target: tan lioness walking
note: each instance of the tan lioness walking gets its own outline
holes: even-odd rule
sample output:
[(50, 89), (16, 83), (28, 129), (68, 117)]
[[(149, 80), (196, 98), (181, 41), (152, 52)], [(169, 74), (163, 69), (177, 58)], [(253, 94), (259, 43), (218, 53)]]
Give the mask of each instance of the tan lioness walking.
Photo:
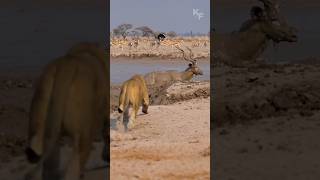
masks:
[[(30, 162), (39, 164), (26, 175), (26, 179), (33, 179), (40, 174), (41, 179), (47, 180), (54, 179), (62, 179), (71, 180), (79, 179), (86, 163), (92, 147), (93, 140), (97, 133), (101, 133), (101, 129), (108, 119), (107, 111), (109, 100), (109, 91), (107, 87), (109, 75), (107, 70), (107, 66), (104, 49), (94, 43), (79, 43), (70, 49), (65, 56), (56, 59), (46, 67), (42, 74), (35, 91), (32, 101), (30, 113), (29, 136), (29, 145), (26, 151), (27, 156)], [(62, 174), (58, 174), (59, 162), (59, 145), (58, 140), (63, 136), (67, 136), (71, 138), (71, 142), (72, 154)], [(110, 139), (105, 136), (105, 143)], [(105, 151), (108, 149), (105, 145)]]
[[(134, 75), (132, 78), (123, 83), (120, 94), (118, 111), (119, 113), (123, 113), (124, 112), (123, 118), (124, 122), (128, 120), (128, 128), (133, 128), (134, 126), (134, 122), (135, 120), (140, 106), (143, 105), (142, 112), (146, 114), (148, 113), (149, 99), (149, 97), (147, 87), (144, 78), (140, 75)], [(130, 118), (129, 115), (129, 107), (132, 106), (133, 110), (130, 115)]]

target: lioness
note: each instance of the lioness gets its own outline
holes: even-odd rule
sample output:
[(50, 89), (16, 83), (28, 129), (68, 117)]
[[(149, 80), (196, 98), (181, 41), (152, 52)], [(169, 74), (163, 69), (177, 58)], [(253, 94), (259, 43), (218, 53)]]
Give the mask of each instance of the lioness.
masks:
[(129, 121), (127, 127), (129, 128), (133, 128), (134, 126), (134, 122), (135, 120), (140, 106), (143, 105), (142, 112), (146, 114), (148, 113), (149, 99), (149, 97), (147, 87), (144, 78), (140, 75), (134, 75), (132, 78), (124, 82), (122, 86), (119, 99), (119, 103), (118, 112), (120, 113), (124, 112), (124, 114), (123, 119), (125, 123), (129, 117), (129, 106), (132, 105), (133, 111), (134, 112), (131, 112)]
[[(65, 56), (56, 59), (52, 63), (48, 64), (41, 76), (35, 91), (32, 101), (30, 113), (29, 134), (29, 144), (26, 150), (26, 155), (31, 163), (38, 163), (35, 169), (29, 172), (26, 177), (28, 179), (40, 174), (43, 165), (42, 179), (79, 179), (89, 155), (95, 135), (102, 128), (109, 118), (107, 113), (109, 100), (108, 81), (108, 70), (103, 48), (94, 43), (79, 43), (70, 49)], [(71, 138), (72, 142), (71, 146), (73, 151), (69, 161), (63, 174), (59, 175), (58, 171), (59, 163), (59, 138), (66, 135)], [(108, 141), (107, 134), (104, 134), (105, 141)], [(105, 151), (109, 150), (105, 145)]]

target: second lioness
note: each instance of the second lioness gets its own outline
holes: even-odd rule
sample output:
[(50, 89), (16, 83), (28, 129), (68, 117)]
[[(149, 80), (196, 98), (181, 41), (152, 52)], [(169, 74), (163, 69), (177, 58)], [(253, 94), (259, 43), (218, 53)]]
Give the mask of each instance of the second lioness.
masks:
[[(142, 107), (142, 112), (146, 114), (148, 113), (149, 100), (149, 96), (148, 92), (144, 78), (140, 75), (134, 75), (132, 78), (124, 82), (121, 89), (119, 100), (119, 105), (118, 110), (119, 114), (124, 112), (123, 119), (125, 123), (128, 120), (128, 128), (133, 128), (134, 126), (134, 122), (136, 118), (139, 108), (142, 103), (143, 109)], [(130, 118), (129, 115), (129, 110), (130, 106), (132, 106), (133, 110), (130, 114)]]

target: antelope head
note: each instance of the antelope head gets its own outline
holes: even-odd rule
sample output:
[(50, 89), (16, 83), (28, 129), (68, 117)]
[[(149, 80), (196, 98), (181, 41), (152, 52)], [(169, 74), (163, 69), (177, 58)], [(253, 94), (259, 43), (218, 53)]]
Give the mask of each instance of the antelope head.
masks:
[(294, 27), (288, 25), (288, 23), (285, 18), (281, 15), (280, 10), (279, 0), (257, 0), (261, 2), (262, 2), (264, 6), (264, 10), (266, 15), (266, 20), (275, 26), (277, 26), (279, 30), (277, 31), (283, 31), (282, 35), (283, 34), (291, 36), (289, 39), (289, 42), (296, 42), (297, 38), (297, 34), (298, 30)]
[(203, 71), (198, 67), (197, 62), (197, 61), (193, 56), (192, 50), (188, 47), (185, 47), (189, 50), (190, 54), (188, 58), (187, 57), (184, 50), (178, 47), (178, 46), (174, 46), (183, 53), (183, 59), (187, 61), (188, 63), (189, 61), (188, 68), (184, 71), (189, 71), (193, 72), (194, 75), (203, 75)]
[[(264, 4), (264, 9), (266, 13), (266, 16), (267, 20), (286, 26), (289, 26), (287, 20), (281, 15), (280, 10), (279, 0), (257, 0)], [(294, 27), (290, 27), (292, 33), (297, 33), (298, 30)]]

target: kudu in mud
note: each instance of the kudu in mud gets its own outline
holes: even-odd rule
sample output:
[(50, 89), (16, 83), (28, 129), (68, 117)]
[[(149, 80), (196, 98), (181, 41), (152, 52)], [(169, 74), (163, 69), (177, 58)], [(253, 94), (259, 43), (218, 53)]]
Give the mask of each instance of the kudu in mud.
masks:
[(294, 28), (289, 26), (281, 16), (277, 14), (279, 12), (278, 5), (272, 3), (276, 1), (264, 0), (259, 0), (264, 3), (266, 12), (267, 18), (264, 20), (257, 21), (244, 31), (240, 32), (236, 32), (224, 34), (213, 33), (213, 42), (214, 46), (213, 51), (214, 62), (211, 64), (218, 63), (223, 63), (231, 65), (241, 65), (245, 62), (254, 62), (264, 51), (267, 48), (268, 42), (272, 41), (276, 43), (283, 42), (297, 42), (297, 36)]
[(172, 70), (163, 72), (159, 71), (147, 73), (144, 77), (145, 80), (147, 85), (159, 85), (170, 82), (181, 81), (190, 81), (193, 77), (195, 75), (203, 75), (203, 74), (202, 70), (198, 67), (197, 62), (197, 61), (193, 56), (192, 50), (191, 49), (187, 47), (187, 48), (190, 52), (190, 54), (189, 58), (186, 57), (185, 52), (184, 50), (178, 47), (175, 48), (179, 49), (183, 54), (183, 59), (189, 62), (188, 67), (185, 71), (180, 72)]

